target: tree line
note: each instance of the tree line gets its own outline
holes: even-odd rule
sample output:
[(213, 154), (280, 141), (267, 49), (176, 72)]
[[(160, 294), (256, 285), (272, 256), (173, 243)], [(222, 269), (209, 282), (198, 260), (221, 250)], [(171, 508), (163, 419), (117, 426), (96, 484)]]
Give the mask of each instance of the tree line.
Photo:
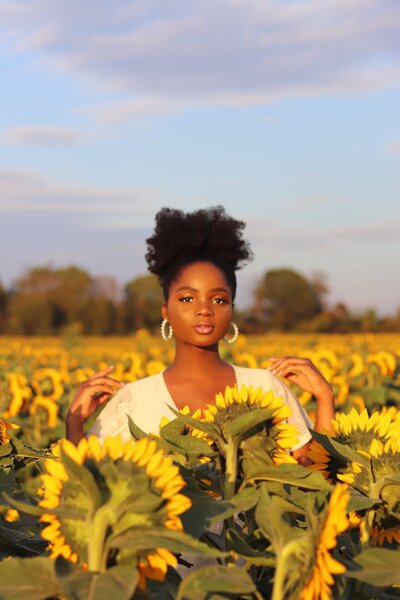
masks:
[[(17, 335), (54, 335), (73, 330), (88, 335), (129, 334), (143, 327), (156, 332), (160, 324), (160, 308), (163, 300), (160, 286), (153, 275), (142, 275), (128, 282), (121, 288), (114, 278), (105, 276), (94, 276), (77, 266), (57, 268), (47, 266), (30, 268), (7, 289), (0, 284), (0, 334)], [(400, 310), (393, 316), (378, 318), (375, 310), (371, 309), (359, 314), (352, 314), (344, 303), (339, 303), (332, 307), (328, 307), (325, 300), (328, 290), (324, 276), (318, 274), (310, 279), (291, 269), (268, 270), (255, 284), (249, 308), (235, 311), (235, 320), (244, 333), (262, 333), (270, 331), (327, 332), (381, 331), (400, 331)]]

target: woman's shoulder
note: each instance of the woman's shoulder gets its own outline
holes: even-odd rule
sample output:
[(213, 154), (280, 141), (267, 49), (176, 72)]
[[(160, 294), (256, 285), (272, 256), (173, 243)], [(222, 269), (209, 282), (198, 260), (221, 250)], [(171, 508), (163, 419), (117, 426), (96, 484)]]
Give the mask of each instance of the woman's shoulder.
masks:
[(258, 386), (266, 383), (273, 383), (280, 380), (269, 371), (265, 369), (257, 368), (240, 367), (240, 366), (233, 365), (236, 375), (237, 383), (239, 384), (250, 385), (254, 386), (259, 381)]
[(146, 393), (150, 393), (159, 388), (163, 386), (162, 372), (149, 376), (129, 383), (124, 386), (124, 389), (127, 389), (131, 395), (134, 395)]

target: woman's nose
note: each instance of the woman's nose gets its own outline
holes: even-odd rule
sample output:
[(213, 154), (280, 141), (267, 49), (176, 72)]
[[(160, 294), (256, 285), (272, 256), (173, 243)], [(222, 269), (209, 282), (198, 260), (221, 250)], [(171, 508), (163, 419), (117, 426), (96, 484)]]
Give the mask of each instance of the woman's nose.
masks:
[(213, 314), (213, 309), (211, 304), (206, 302), (204, 302), (199, 306), (197, 311), (199, 315), (208, 315)]

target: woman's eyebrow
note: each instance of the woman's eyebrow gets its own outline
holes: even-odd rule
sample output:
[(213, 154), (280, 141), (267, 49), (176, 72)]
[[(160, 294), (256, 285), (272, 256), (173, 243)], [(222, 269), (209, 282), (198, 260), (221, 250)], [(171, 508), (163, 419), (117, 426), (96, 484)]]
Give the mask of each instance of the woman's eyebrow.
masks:
[[(177, 293), (181, 291), (188, 291), (196, 292), (200, 291), (196, 288), (195, 288), (188, 286), (182, 286), (176, 290), (176, 294)], [(229, 293), (229, 291), (227, 288), (221, 287), (216, 287), (218, 288), (213, 288), (208, 291), (213, 292), (222, 292)]]

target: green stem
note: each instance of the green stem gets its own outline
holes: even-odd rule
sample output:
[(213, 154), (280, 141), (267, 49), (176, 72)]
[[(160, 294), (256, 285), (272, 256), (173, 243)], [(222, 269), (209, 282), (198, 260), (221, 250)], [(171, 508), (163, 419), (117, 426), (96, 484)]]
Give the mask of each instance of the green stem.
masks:
[(104, 572), (106, 569), (106, 554), (104, 550), (106, 534), (109, 523), (107, 512), (101, 509), (99, 509), (95, 514), (90, 529), (89, 527), (90, 534), (88, 542), (88, 569), (92, 572)]
[(224, 494), (224, 500), (230, 500), (235, 493), (235, 489), (237, 474), (237, 444), (230, 438), (226, 450), (226, 464), (225, 471)]
[(298, 547), (298, 540), (289, 543), (285, 545), (282, 551), (278, 556), (274, 579), (273, 593), (271, 600), (284, 600), (286, 569), (286, 562), (291, 555), (291, 554), (295, 552)]

